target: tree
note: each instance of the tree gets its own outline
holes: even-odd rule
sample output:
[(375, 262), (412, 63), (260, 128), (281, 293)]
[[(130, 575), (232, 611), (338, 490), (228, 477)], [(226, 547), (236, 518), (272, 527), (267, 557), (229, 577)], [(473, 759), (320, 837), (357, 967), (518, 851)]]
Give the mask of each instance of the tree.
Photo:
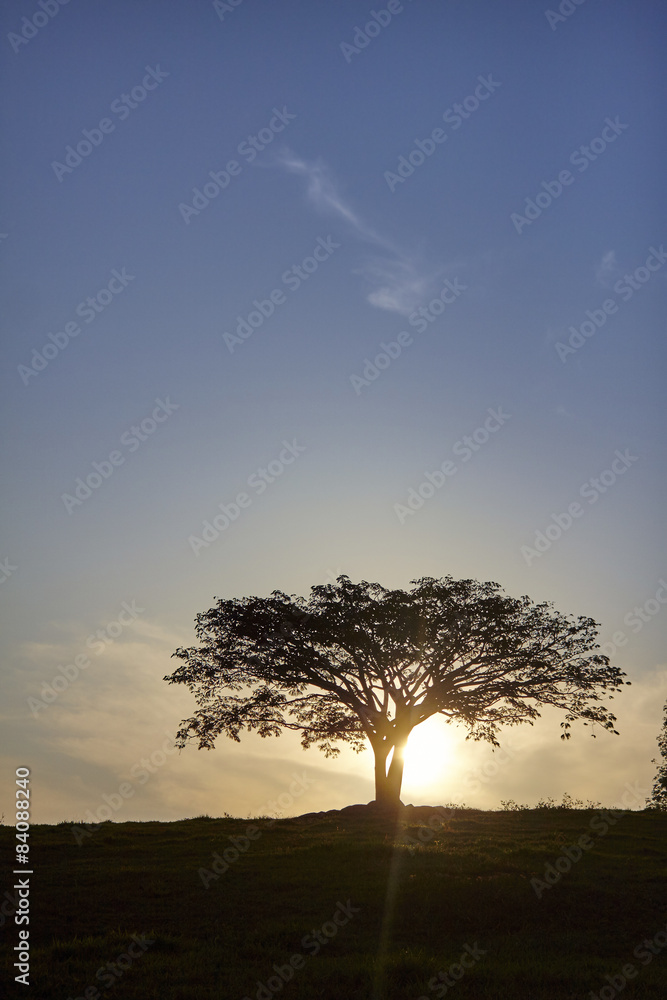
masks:
[(410, 591), (386, 589), (376, 583), (354, 583), (340, 575), (335, 583), (313, 587), (309, 600), (274, 591), (271, 596), (224, 600), (195, 619), (200, 647), (180, 648), (172, 655), (184, 662), (165, 681), (188, 685), (199, 707), (176, 734), (180, 748), (191, 738), (209, 750), (221, 733), (238, 742), (241, 731), (257, 731), (261, 737), (278, 736), (283, 729), (299, 731), (304, 749), (316, 744), (328, 757), (338, 755), (341, 742), (360, 752), (369, 742), (375, 757), (375, 799), (382, 806), (399, 806), (405, 750), (411, 730), (435, 714), (466, 724), (469, 737), (496, 745), (500, 725), (532, 724), (542, 706), (553, 706), (565, 711), (562, 739), (569, 738), (571, 723), (576, 720), (614, 732), (615, 717), (601, 703), (601, 694), (620, 691), (625, 674), (596, 652), (597, 624), (591, 618), (564, 616), (550, 604), (506, 596), (497, 583), (422, 577)]
[(658, 764), (657, 772), (654, 781), (651, 798), (647, 801), (649, 806), (661, 810), (667, 810), (667, 701), (664, 706), (665, 717), (661, 731), (657, 738), (660, 754), (662, 758), (661, 764), (655, 758), (651, 762)]

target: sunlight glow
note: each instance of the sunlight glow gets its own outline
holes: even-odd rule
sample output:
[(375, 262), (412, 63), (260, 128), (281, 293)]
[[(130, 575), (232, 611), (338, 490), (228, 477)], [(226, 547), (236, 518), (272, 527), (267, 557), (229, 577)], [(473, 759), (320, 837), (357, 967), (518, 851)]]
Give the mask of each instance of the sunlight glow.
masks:
[(459, 769), (454, 751), (455, 735), (443, 720), (433, 717), (415, 728), (410, 736), (405, 756), (404, 783), (405, 788), (443, 785), (450, 782), (452, 769)]

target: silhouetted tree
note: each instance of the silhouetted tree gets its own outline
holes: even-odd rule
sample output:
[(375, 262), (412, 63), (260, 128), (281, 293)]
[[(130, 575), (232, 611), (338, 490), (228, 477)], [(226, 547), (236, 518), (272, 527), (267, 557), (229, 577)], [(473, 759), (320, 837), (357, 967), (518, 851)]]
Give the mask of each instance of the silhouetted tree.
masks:
[(652, 763), (658, 764), (657, 772), (654, 781), (651, 798), (648, 801), (648, 805), (661, 810), (667, 810), (667, 701), (664, 706), (665, 717), (661, 731), (657, 738), (659, 748), (662, 762), (653, 758)]
[(562, 738), (569, 738), (571, 723), (576, 720), (614, 732), (615, 717), (599, 702), (602, 693), (621, 691), (624, 673), (596, 651), (597, 623), (590, 618), (564, 616), (550, 604), (506, 596), (497, 584), (465, 580), (421, 578), (410, 591), (386, 589), (376, 583), (354, 583), (340, 575), (335, 583), (313, 587), (309, 600), (274, 591), (271, 596), (223, 600), (195, 619), (199, 647), (179, 648), (173, 655), (184, 662), (165, 681), (188, 685), (199, 706), (192, 718), (183, 721), (176, 740), (182, 748), (190, 738), (198, 740), (200, 748), (211, 749), (220, 733), (238, 741), (240, 732), (256, 730), (262, 737), (279, 735), (283, 729), (300, 731), (304, 749), (316, 744), (328, 757), (339, 753), (338, 743), (347, 743), (357, 752), (370, 743), (375, 755), (375, 795), (378, 803), (396, 806), (400, 800), (405, 748), (412, 729), (435, 714), (465, 723), (469, 737), (498, 745), (498, 726), (532, 723), (543, 705), (565, 710)]

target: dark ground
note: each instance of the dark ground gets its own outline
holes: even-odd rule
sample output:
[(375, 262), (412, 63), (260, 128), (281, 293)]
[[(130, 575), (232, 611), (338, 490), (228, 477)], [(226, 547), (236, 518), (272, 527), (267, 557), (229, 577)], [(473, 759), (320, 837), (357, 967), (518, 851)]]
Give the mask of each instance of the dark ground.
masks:
[[(10, 985), (6, 996), (98, 1000), (271, 1000), (414, 1000), (450, 996), (457, 1000), (590, 1000), (591, 991), (610, 1000), (622, 986), (623, 1000), (667, 998), (667, 813), (629, 812), (610, 826), (599, 810), (538, 809), (513, 812), (442, 811), (429, 827), (435, 808), (407, 809), (397, 824), (358, 806), (347, 810), (276, 821), (202, 818), (178, 822), (104, 823), (78, 847), (69, 824), (31, 828), (31, 986), (15, 985), (11, 951), (19, 936), (11, 916), (1, 926), (3, 981)], [(14, 829), (0, 826), (3, 871), (13, 870)], [(585, 834), (592, 844), (574, 864), (563, 852)], [(227, 870), (214, 877), (214, 856), (229, 850)], [(550, 868), (553, 886), (544, 882), (545, 867), (559, 860), (563, 873)], [(385, 929), (385, 956), (377, 951)], [(286, 968), (294, 955), (296, 971)], [(394, 920), (382, 923), (389, 909)], [(3, 886), (11, 892), (11, 874)]]

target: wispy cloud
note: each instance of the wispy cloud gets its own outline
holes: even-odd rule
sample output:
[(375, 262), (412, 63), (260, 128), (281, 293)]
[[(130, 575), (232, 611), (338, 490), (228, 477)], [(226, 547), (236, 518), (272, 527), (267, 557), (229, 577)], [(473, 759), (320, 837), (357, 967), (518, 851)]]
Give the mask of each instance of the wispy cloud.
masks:
[(362, 275), (366, 283), (373, 286), (367, 295), (367, 301), (375, 307), (408, 315), (425, 299), (429, 290), (435, 282), (435, 276), (420, 273), (415, 264), (403, 256), (391, 259), (377, 257), (368, 260), (358, 272)]
[(444, 268), (426, 269), (414, 253), (408, 253), (369, 225), (353, 208), (341, 193), (332, 172), (322, 160), (307, 162), (289, 151), (283, 151), (278, 157), (279, 165), (289, 172), (304, 177), (307, 197), (317, 211), (338, 217), (358, 240), (376, 248), (378, 252), (367, 258), (355, 272), (361, 276), (369, 289), (366, 296), (368, 303), (373, 307), (408, 315), (421, 304), (444, 272)]
[(615, 252), (614, 250), (608, 250), (602, 257), (596, 267), (596, 278), (598, 282), (604, 285), (608, 284), (612, 278), (616, 275), (618, 268)]
[(355, 232), (359, 238), (387, 247), (387, 242), (364, 223), (348, 204), (344, 201), (328, 168), (321, 160), (310, 162), (302, 160), (289, 151), (285, 151), (279, 155), (279, 163), (290, 172), (304, 177), (307, 182), (307, 197), (319, 211), (339, 215)]

